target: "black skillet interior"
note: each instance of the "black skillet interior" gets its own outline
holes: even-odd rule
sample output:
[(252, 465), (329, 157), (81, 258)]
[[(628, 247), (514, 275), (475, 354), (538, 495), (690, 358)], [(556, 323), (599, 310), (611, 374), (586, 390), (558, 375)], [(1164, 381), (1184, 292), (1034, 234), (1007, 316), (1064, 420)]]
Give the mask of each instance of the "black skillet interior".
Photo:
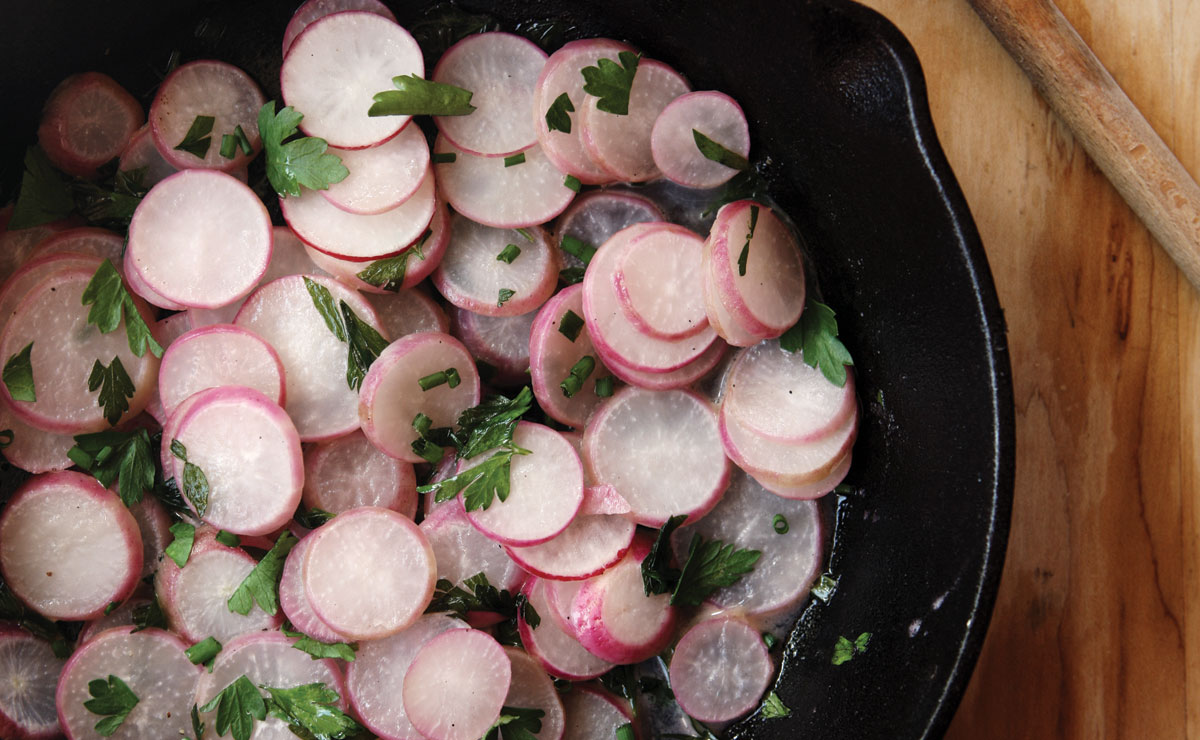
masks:
[[(751, 124), (754, 154), (777, 202), (791, 215), (804, 235), (825, 300), (837, 310), (843, 338), (855, 357), (864, 421), (848, 483), (854, 488), (829, 507), (837, 521), (828, 568), (840, 581), (832, 600), (810, 604), (787, 643), (777, 692), (794, 713), (786, 721), (750, 718), (731, 730), (738, 737), (906, 738), (940, 735), (948, 724), (979, 653), (998, 585), (1009, 524), (1014, 467), (1014, 429), (1010, 372), (1003, 319), (974, 222), (932, 130), (919, 60), (898, 30), (875, 12), (842, 0), (711, 2), (616, 0), (587, 5), (566, 0), (464, 0), (463, 7), (491, 13), (505, 26), (550, 31), (549, 43), (595, 35), (622, 38), (686, 73), (696, 89), (721, 89), (742, 102)], [(7, 197), (18, 174), (22, 150), (32, 139), (41, 103), (57, 80), (93, 68), (110, 74), (147, 102), (173, 49), (185, 60), (219, 57), (251, 72), (269, 98), (278, 98), (279, 39), (297, 0), (85, 3), (43, 0), (10, 14), (0, 36), (5, 115), (0, 123), (0, 168)], [(868, 652), (839, 667), (829, 660), (837, 638), (872, 632)], [(422, 15), (417, 3), (390, 3), (406, 26)], [(528, 25), (531, 20), (555, 20), (550, 26)]]

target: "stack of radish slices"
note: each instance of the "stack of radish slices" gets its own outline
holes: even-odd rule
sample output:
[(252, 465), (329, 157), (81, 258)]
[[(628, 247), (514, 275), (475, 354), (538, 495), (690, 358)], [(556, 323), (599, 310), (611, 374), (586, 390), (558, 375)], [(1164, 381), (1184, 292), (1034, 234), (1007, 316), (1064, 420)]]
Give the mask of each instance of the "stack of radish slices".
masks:
[[(785, 217), (767, 201), (724, 199), (716, 189), (746, 166), (750, 139), (745, 115), (726, 94), (693, 90), (682, 74), (611, 39), (575, 40), (550, 53), (508, 32), (471, 33), (450, 47), (428, 73), (436, 95), (469, 93), (471, 110), (433, 114), (428, 138), (411, 114), (369, 115), (374, 95), (424, 83), (425, 59), (415, 39), (378, 0), (308, 0), (286, 27), (281, 74), (282, 102), (304, 116), (286, 145), (256, 80), (222, 61), (194, 60), (171, 72), (153, 98), (145, 125), (140, 105), (112, 79), (92, 73), (67, 79), (49, 100), (38, 136), (50, 164), (77, 178), (98, 178), (114, 157), (149, 186), (123, 234), (72, 221), (22, 225), (21, 207), (0, 210), (0, 250), (0, 428), (8, 461), (32, 474), (0, 512), (0, 638), (0, 736), (7, 738), (264, 738), (357, 736), (361, 726), (381, 739), (477, 740), (497, 727), (541, 738), (624, 738), (726, 724), (761, 706), (777, 663), (762, 635), (792, 622), (822, 567), (824, 538), (818, 502), (846, 476), (860, 418), (854, 384), (826, 316), (814, 322), (799, 240)], [(595, 680), (630, 663), (668, 679), (679, 706), (653, 720)], [(265, 157), (286, 225), (272, 224), (266, 206), (244, 181)], [(277, 178), (320, 156), (336, 177), (277, 185)]]

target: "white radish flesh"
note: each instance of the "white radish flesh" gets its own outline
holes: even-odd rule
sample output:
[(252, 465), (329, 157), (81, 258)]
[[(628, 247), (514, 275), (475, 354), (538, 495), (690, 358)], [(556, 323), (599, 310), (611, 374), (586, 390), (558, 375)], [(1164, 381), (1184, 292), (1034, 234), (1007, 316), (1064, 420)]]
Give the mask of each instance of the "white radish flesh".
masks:
[(0, 666), (4, 667), (0, 679), (0, 736), (17, 740), (51, 740), (62, 735), (56, 712), (55, 695), (56, 686), (65, 661), (56, 657), (49, 643), (14, 626), (0, 625)]
[(308, 601), (304, 587), (302, 568), (309, 547), (313, 541), (312, 536), (306, 535), (297, 542), (287, 556), (281, 576), (279, 587), (279, 604), (285, 616), (295, 629), (319, 641), (331, 643), (344, 642), (346, 638), (332, 629), (317, 616)]
[(708, 323), (701, 288), (701, 260), (704, 242), (696, 235), (683, 229), (655, 231), (626, 243), (613, 276), (614, 285), (626, 316), (641, 332), (663, 339), (680, 339), (695, 335), (707, 328)]
[(623, 701), (603, 690), (592, 686), (581, 685), (575, 687), (563, 697), (566, 721), (562, 740), (611, 740), (621, 726), (632, 722), (633, 717)]
[(665, 372), (647, 372), (631, 368), (623, 364), (621, 359), (608, 352), (601, 352), (601, 356), (606, 365), (615, 376), (632, 385), (651, 390), (668, 390), (684, 388), (698, 381), (710, 373), (726, 355), (729, 346), (723, 341), (719, 339), (711, 344), (701, 355), (683, 366), (674, 370)]
[(705, 247), (711, 254), (711, 272), (718, 292), (729, 311), (750, 330), (778, 337), (799, 319), (805, 303), (805, 273), (798, 243), (788, 226), (767, 206), (751, 201), (738, 201), (726, 205), (719, 210)]
[(296, 10), (284, 31), (282, 46), (283, 55), (286, 56), (293, 41), (307, 26), (326, 15), (351, 10), (371, 12), (394, 21), (395, 17), (390, 10), (380, 0), (307, 0)]
[[(6, 325), (13, 312), (29, 294), (31, 290), (48, 277), (65, 269), (72, 268), (94, 271), (102, 262), (94, 256), (78, 253), (58, 253), (30, 259), (12, 274), (0, 287), (0, 328)], [(52, 241), (57, 237), (49, 237), (46, 242)]]
[[(578, 335), (573, 340), (560, 330), (569, 310), (582, 320), (583, 313), (582, 286), (576, 285), (565, 288), (544, 304), (537, 314), (531, 329), (529, 345), (529, 366), (533, 391), (540, 405), (549, 416), (562, 423), (581, 429), (590, 414), (602, 400), (595, 392), (596, 381), (611, 375), (593, 344), (586, 326), (580, 327)], [(575, 366), (584, 356), (591, 356), (596, 362), (596, 366), (577, 392), (568, 398), (562, 391), (561, 384)]]
[(143, 565), (140, 577), (144, 579), (151, 575), (157, 570), (167, 546), (173, 541), (174, 537), (170, 530), (172, 520), (165, 507), (153, 496), (146, 492), (140, 501), (127, 508), (137, 524), (143, 545)]
[[(227, 63), (211, 60), (199, 60), (179, 66), (161, 84), (150, 108), (149, 121), (156, 146), (167, 162), (177, 168), (207, 168), (231, 172), (246, 165), (262, 144), (257, 124), (258, 113), (266, 101), (256, 83), (243, 71)], [(176, 148), (186, 137), (197, 116), (210, 116), (214, 118), (211, 144), (203, 157)], [(233, 134), (239, 125), (253, 150), (248, 155), (239, 147), (232, 160), (221, 156), (220, 139), (227, 134)]]
[(367, 299), (375, 309), (382, 324), (388, 335), (394, 339), (420, 332), (435, 332), (448, 333), (450, 329), (449, 319), (445, 311), (420, 288), (407, 288), (396, 292), (390, 292), (369, 295)]
[(511, 661), (511, 684), (502, 706), (542, 710), (541, 729), (532, 735), (540, 740), (558, 740), (562, 737), (565, 723), (563, 702), (551, 679), (537, 661), (519, 648), (508, 646), (503, 649)]
[[(636, 194), (611, 190), (597, 190), (585, 193), (575, 199), (569, 208), (560, 216), (555, 228), (556, 238), (560, 245), (566, 236), (572, 237), (594, 247), (604, 244), (610, 237), (627, 227), (637, 223), (666, 220), (665, 215), (653, 201)], [(569, 267), (583, 266), (582, 261), (574, 255), (563, 252), (564, 263)]]
[(690, 716), (703, 722), (721, 722), (739, 717), (757, 706), (770, 681), (773, 670), (772, 661), (759, 631), (746, 623), (734, 618), (717, 618), (704, 621), (691, 628), (679, 641), (672, 656), (670, 667), (670, 683), (680, 707)]
[[(182, 311), (164, 317), (150, 326), (153, 336), (165, 352), (175, 340), (192, 329), (194, 325), (190, 311)], [(152, 395), (147, 404), (145, 411), (161, 425), (165, 424), (169, 416), (163, 407), (158, 385), (156, 384)]]
[(374, 506), (391, 509), (411, 518), (415, 517), (418, 501), (415, 475), (411, 464), (388, 456), (377, 449), (361, 432), (356, 430), (348, 435), (313, 445), (304, 454), (304, 482), (302, 500), (304, 506), (336, 514), (363, 506)]
[(151, 287), (136, 269), (132, 269), (123, 260), (121, 266), (117, 268), (123, 274), (127, 289), (133, 294), (141, 298), (156, 307), (172, 311), (185, 311), (189, 307), (167, 298)]
[(479, 223), (499, 228), (525, 228), (548, 222), (563, 212), (575, 196), (575, 191), (565, 184), (565, 176), (545, 155), (539, 146), (535, 145), (510, 157), (482, 157), (459, 150), (442, 135), (434, 144), (435, 155), (455, 157), (451, 162), (435, 162), (435, 171), (444, 196), (455, 211)]
[(59, 232), (41, 241), (29, 255), (30, 262), (53, 254), (64, 253), (93, 256), (101, 259), (109, 259), (116, 265), (120, 264), (124, 249), (125, 241), (121, 235), (106, 229), (91, 227), (82, 227)]
[[(532, 628), (524, 619), (523, 614), (518, 612), (518, 625), (522, 641), (529, 653), (536, 658), (550, 674), (568, 680), (584, 680), (600, 676), (612, 668), (614, 664), (594, 655), (586, 649), (554, 619), (543, 616), (537, 628)], [(551, 615), (551, 608), (547, 598), (547, 582), (532, 576), (521, 590), (539, 615)]]
[(459, 338), (477, 360), (486, 363), (497, 371), (488, 380), (493, 383), (508, 385), (523, 385), (529, 377), (530, 361), (530, 335), (536, 312), (532, 311), (516, 316), (492, 317), (453, 307), (450, 312), (453, 334)]
[(56, 472), (32, 478), (18, 489), (0, 516), (0, 570), (13, 594), (40, 614), (54, 620), (83, 620), (99, 617), (110, 603), (123, 601), (136, 587), (142, 568), (142, 545), (136, 522), (116, 495), (100, 486), (92, 477), (74, 472)]
[(582, 514), (575, 517), (566, 529), (548, 541), (534, 546), (508, 548), (509, 555), (525, 570), (540, 577), (562, 580), (579, 580), (597, 575), (617, 562), (625, 555), (633, 540), (635, 524), (622, 516), (607, 514)]
[(710, 252), (706, 243), (702, 264), (702, 290), (709, 322), (718, 335), (730, 345), (741, 347), (750, 347), (767, 338), (771, 332), (752, 326), (742, 317), (734, 314), (726, 304), (726, 299), (718, 285), (718, 279), (715, 275)]
[(741, 107), (730, 96), (714, 91), (698, 91), (681, 95), (666, 106), (655, 121), (651, 135), (651, 149), (655, 164), (668, 179), (691, 188), (714, 188), (725, 183), (737, 173), (735, 169), (708, 158), (702, 154), (695, 141), (695, 130), (717, 144), (744, 158), (748, 158), (750, 147), (749, 127)]
[[(442, 261), (432, 275), (432, 281), (440, 293), (451, 303), (463, 309), (490, 316), (518, 316), (536, 309), (552, 295), (557, 284), (559, 262), (545, 232), (538, 227), (526, 230), (531, 240), (514, 230), (488, 227), (457, 214), (451, 217), (450, 242)], [(496, 258), (511, 243), (522, 251), (510, 264)], [(501, 290), (510, 291), (502, 301)]]
[(418, 732), (432, 740), (474, 740), (483, 736), (499, 715), (512, 680), (511, 662), (504, 650), (492, 637), (478, 630), (450, 630), (431, 639), (415, 655), (405, 677), (402, 692), (405, 710), (411, 723)]
[(145, 119), (141, 106), (133, 96), (110, 77), (99, 72), (87, 72), (69, 77), (55, 87), (46, 103), (38, 130), (38, 142), (48, 159), (60, 169), (69, 174), (85, 178), (94, 178), (99, 167), (118, 156)]
[[(44, 239), (63, 230), (74, 227), (76, 224), (66, 221), (58, 221), (43, 225), (21, 229), (0, 231), (0, 279), (6, 279), (20, 266), (24, 264), (32, 250)], [(11, 215), (13, 208), (11, 204), (4, 208), (0, 208), (0, 221), (4, 221)]]
[(8, 462), (24, 471), (35, 474), (67, 469), (75, 464), (66, 454), (75, 444), (73, 435), (47, 432), (27, 424), (12, 411), (7, 401), (0, 401), (0, 428), (12, 431), (11, 443), (3, 449), (4, 457)]
[(159, 395), (165, 411), (169, 416), (183, 399), (199, 391), (225, 385), (239, 385), (255, 389), (279, 405), (285, 402), (283, 367), (275, 350), (257, 335), (243, 328), (228, 324), (218, 324), (189, 331), (175, 340), (163, 355), (159, 372)]
[(489, 583), (499, 589), (515, 593), (525, 580), (525, 573), (506, 553), (504, 547), (475, 528), (467, 519), (461, 505), (456, 502), (448, 506), (441, 506), (422, 521), (420, 528), (429, 541), (435, 555), (439, 579), (446, 579), (457, 585), (479, 573), (484, 573)]
[(722, 408), (720, 422), (722, 442), (729, 458), (765, 485), (786, 487), (814, 483), (829, 476), (842, 461), (850, 450), (857, 435), (857, 408), (836, 428), (821, 437), (802, 444), (779, 442), (747, 429), (741, 422)]
[(330, 152), (340, 158), (350, 174), (341, 181), (320, 192), (330, 202), (347, 212), (368, 215), (381, 213), (395, 208), (414, 195), (423, 182), (430, 168), (429, 148), (421, 128), (415, 125), (406, 127), (395, 136), (380, 145), (363, 149), (344, 149), (330, 148)]
[(137, 170), (143, 170), (141, 184), (146, 187), (151, 187), (179, 170), (164, 158), (155, 145), (150, 124), (145, 124), (135, 132), (121, 153), (118, 166), (119, 171), (127, 173)]
[(762, 479), (761, 483), (765, 488), (778, 496), (788, 499), (811, 499), (818, 498), (835, 489), (843, 480), (846, 476), (852, 463), (852, 453), (848, 450), (845, 455), (837, 462), (833, 464), (828, 475), (821, 479), (806, 483), (788, 484), (763, 473), (757, 473)]

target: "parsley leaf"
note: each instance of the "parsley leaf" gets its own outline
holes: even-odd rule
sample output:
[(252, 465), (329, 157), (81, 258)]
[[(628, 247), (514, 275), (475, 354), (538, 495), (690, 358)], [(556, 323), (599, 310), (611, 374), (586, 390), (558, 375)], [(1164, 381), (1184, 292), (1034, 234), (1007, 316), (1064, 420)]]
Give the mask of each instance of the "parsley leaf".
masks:
[(63, 659), (71, 655), (73, 640), (69, 644), (60, 627), (62, 623), (54, 623), (26, 607), (12, 592), (0, 575), (0, 620), (12, 622), (34, 635), (49, 642), (56, 657)]
[(507, 621), (516, 622), (518, 612), (531, 628), (536, 629), (540, 624), (540, 615), (523, 594), (512, 595), (508, 590), (500, 590), (491, 584), (484, 573), (480, 572), (467, 579), (459, 586), (446, 579), (439, 579), (436, 583), (433, 598), (424, 613), (450, 612), (461, 619), (465, 619), (468, 612), (492, 612), (500, 614)]
[(376, 330), (360, 318), (345, 301), (341, 301), (335, 310), (332, 293), (323, 285), (305, 276), (304, 281), (314, 306), (336, 338), (348, 344), (347, 371), (347, 383), (351, 389), (358, 390), (369, 367), (388, 344)]
[(741, 155), (728, 149), (710, 138), (696, 129), (692, 129), (693, 138), (697, 148), (704, 157), (730, 168), (737, 170), (746, 170), (749, 166), (748, 160)]
[(215, 709), (217, 713), (214, 729), (219, 736), (223, 736), (230, 731), (234, 740), (249, 740), (253, 730), (254, 720), (265, 720), (267, 715), (266, 703), (259, 690), (246, 676), (242, 675), (229, 684), (207, 703), (199, 708), (199, 712), (209, 712)]
[(629, 102), (630, 92), (641, 56), (629, 51), (622, 51), (618, 54), (619, 64), (610, 59), (604, 58), (598, 60), (597, 66), (583, 68), (581, 72), (585, 81), (583, 91), (598, 98), (597, 106), (599, 110), (618, 115), (627, 115)]
[(500, 307), (515, 295), (515, 291), (508, 288), (499, 288), (498, 294), (497, 307)]
[(458, 430), (457, 436), (463, 440), (458, 455), (460, 459), (470, 458), (488, 450), (511, 442), (518, 421), (531, 408), (533, 400), (532, 390), (526, 385), (514, 398), (509, 399), (501, 395), (494, 395), (477, 405), (462, 412), (457, 420)]
[(94, 714), (106, 716), (93, 727), (101, 737), (108, 737), (116, 732), (132, 710), (139, 702), (138, 698), (121, 678), (110, 674), (106, 679), (96, 679), (88, 682), (88, 691), (93, 698), (84, 702), (84, 707)]
[(569, 97), (568, 93), (564, 92), (552, 102), (545, 115), (545, 119), (549, 131), (559, 131), (570, 134), (572, 128), (571, 119), (569, 113), (574, 112), (575, 108)]
[(398, 292), (402, 289), (407, 271), (407, 265), (409, 258), (415, 255), (419, 259), (423, 259), (421, 248), (432, 233), (431, 228), (426, 230), (415, 246), (392, 257), (382, 259), (372, 262), (364, 269), (356, 274), (359, 279), (374, 286), (390, 292)]
[(687, 515), (680, 514), (669, 518), (659, 529), (655, 540), (648, 554), (641, 564), (641, 571), (645, 596), (672, 592), (679, 580), (680, 571), (670, 566), (671, 551), (670, 546), (670, 538), (673, 532), (686, 521)]
[(215, 541), (228, 547), (238, 547), (241, 541), (239, 536), (233, 533), (223, 530), (219, 530), (215, 536)]
[(323, 190), (347, 177), (349, 172), (338, 156), (327, 152), (328, 145), (324, 139), (313, 137), (292, 138), (298, 134), (298, 125), (304, 116), (289, 105), (276, 113), (274, 101), (269, 101), (259, 110), (257, 124), (262, 139), (268, 178), (272, 186), (280, 197), (299, 196), (301, 186), (314, 190)]
[(115, 356), (107, 368), (97, 359), (94, 364), (88, 380), (88, 389), (92, 392), (99, 390), (98, 403), (104, 410), (104, 416), (110, 425), (115, 425), (129, 409), (128, 399), (134, 396), (135, 388), (119, 358)]
[(31, 358), (31, 352), (34, 341), (32, 341), (21, 350), (10, 357), (3, 366), (2, 379), (10, 394), (14, 400), (36, 402), (36, 395)]
[(265, 612), (270, 615), (275, 615), (279, 610), (278, 587), (286, 556), (298, 541), (290, 531), (284, 531), (270, 550), (241, 583), (227, 601), (230, 611), (244, 615), (248, 615), (255, 602)]
[(530, 454), (529, 451), (515, 446), (509, 449), (500, 450), (481, 463), (449, 478), (418, 488), (422, 493), (436, 492), (435, 501), (439, 503), (450, 500), (462, 492), (464, 508), (468, 511), (488, 509), (497, 496), (501, 502), (506, 500), (510, 492), (511, 457), (515, 454)]
[(215, 121), (214, 116), (198, 115), (193, 121), (184, 138), (174, 149), (178, 151), (185, 151), (200, 159), (204, 159), (211, 145), (211, 134)]
[(845, 366), (854, 364), (848, 350), (838, 338), (838, 327), (834, 312), (829, 306), (809, 298), (798, 322), (780, 337), (780, 347), (789, 352), (801, 351), (804, 360), (810, 367), (819, 368), (828, 380), (839, 387), (844, 387), (847, 375)]
[(727, 545), (718, 540), (705, 541), (699, 534), (695, 534), (690, 543), (687, 557), (670, 601), (671, 605), (699, 606), (708, 595), (720, 588), (732, 585), (742, 575), (752, 570), (761, 555), (760, 551), (734, 548), (732, 544)]
[(185, 650), (185, 655), (193, 664), (206, 666), (211, 674), (214, 659), (222, 650), (221, 642), (210, 636), (193, 645)]
[(75, 445), (66, 453), (70, 460), (94, 477), (106, 489), (119, 479), (118, 494), (127, 507), (140, 502), (146, 490), (152, 490), (154, 486), (157, 456), (153, 450), (148, 431), (144, 428), (129, 432), (110, 430), (74, 436)]
[(333, 518), (334, 514), (315, 507), (305, 510), (298, 510), (294, 516), (295, 521), (307, 529), (315, 529)]
[(340, 659), (349, 662), (354, 662), (357, 646), (349, 643), (328, 643), (317, 640), (301, 632), (290, 630), (286, 626), (282, 628), (282, 633), (288, 637), (299, 638), (293, 645), (294, 648), (310, 655), (313, 660), (328, 658)]
[(169, 530), (175, 538), (165, 549), (165, 554), (173, 560), (179, 568), (183, 568), (188, 561), (194, 544), (195, 534), (195, 526), (183, 521), (172, 524)]
[(834, 665), (841, 665), (847, 662), (857, 655), (865, 652), (872, 637), (872, 633), (864, 632), (859, 635), (853, 642), (844, 636), (840, 636), (835, 644), (833, 655), (831, 662)]
[(536, 740), (536, 733), (540, 732), (542, 727), (542, 719), (545, 715), (544, 709), (503, 706), (500, 715), (484, 736), (484, 740)]
[(131, 351), (138, 357), (144, 356), (147, 346), (156, 357), (162, 357), (163, 349), (153, 337), (149, 328), (138, 311), (118, 272), (109, 259), (105, 259), (98, 267), (82, 294), (82, 305), (90, 305), (87, 321), (106, 334), (116, 330), (124, 317), (127, 340)]
[(70, 185), (76, 209), (88, 223), (122, 230), (127, 228), (135, 210), (149, 189), (143, 184), (146, 172), (146, 167), (125, 171), (113, 171), (111, 183), (107, 177), (98, 182), (76, 179)]
[(26, 151), (21, 187), (8, 228), (13, 229), (23, 229), (48, 223), (64, 218), (70, 214), (75, 207), (66, 176), (53, 167), (44, 151), (39, 146), (31, 146)]
[(188, 460), (186, 448), (178, 439), (173, 439), (170, 444), (170, 450), (174, 456), (184, 462), (183, 476), (184, 494), (196, 509), (196, 513), (202, 518), (206, 513), (210, 491), (209, 483), (206, 476), (201, 468)]
[(194, 703), (190, 713), (193, 732), (195, 736), (195, 740), (203, 740), (204, 731), (205, 727), (205, 723), (200, 720), (199, 715), (198, 705)]
[(391, 78), (396, 89), (375, 93), (368, 115), (374, 117), (396, 115), (420, 115), (453, 116), (469, 115), (477, 108), (471, 104), (472, 92), (456, 86), (424, 79), (412, 74)]
[(782, 701), (774, 691), (770, 691), (762, 703), (761, 716), (766, 719), (783, 718), (791, 715), (791, 710)]
[(752, 239), (755, 231), (759, 213), (759, 206), (753, 204), (750, 208), (750, 220), (745, 242), (737, 261), (739, 276), (745, 276), (749, 251)]
[(318, 740), (343, 740), (363, 731), (361, 726), (337, 707), (341, 697), (336, 691), (321, 683), (311, 683), (290, 688), (261, 687), (269, 693), (268, 708), (271, 715), (285, 721), (296, 736)]
[(134, 632), (142, 631), (149, 628), (168, 629), (166, 617), (156, 597), (148, 603), (134, 607), (132, 614), (132, 620), (135, 628)]

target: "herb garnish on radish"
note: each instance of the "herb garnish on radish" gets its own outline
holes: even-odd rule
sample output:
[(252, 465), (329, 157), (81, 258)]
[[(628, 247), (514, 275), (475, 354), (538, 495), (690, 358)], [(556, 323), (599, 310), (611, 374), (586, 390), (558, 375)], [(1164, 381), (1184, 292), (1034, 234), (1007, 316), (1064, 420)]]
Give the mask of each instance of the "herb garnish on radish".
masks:
[(153, 489), (156, 469), (149, 432), (143, 428), (130, 432), (111, 430), (74, 436), (75, 445), (66, 453), (69, 459), (98, 480), (106, 488), (118, 480), (118, 494), (127, 507), (141, 502), (144, 491)]
[(754, 234), (757, 223), (759, 211), (759, 206), (751, 206), (749, 226), (744, 245), (737, 260), (739, 276), (745, 276), (750, 245)]
[(213, 661), (222, 649), (222, 644), (211, 635), (193, 645), (185, 650), (185, 654), (192, 663), (198, 665), (204, 665), (211, 674), (213, 668)]
[(87, 320), (105, 334), (115, 331), (123, 319), (130, 349), (137, 357), (142, 357), (148, 347), (154, 357), (162, 357), (163, 349), (154, 338), (124, 285), (120, 274), (109, 259), (105, 259), (98, 267), (84, 290), (82, 297), (83, 305), (90, 305)]
[(206, 476), (201, 468), (188, 460), (186, 447), (177, 439), (173, 439), (170, 443), (170, 450), (173, 455), (184, 462), (183, 477), (183, 493), (196, 509), (198, 516), (203, 517), (207, 511), (210, 489)]
[(339, 659), (349, 662), (354, 662), (357, 645), (352, 643), (338, 642), (323, 642), (303, 633), (284, 626), (281, 630), (285, 636), (299, 638), (292, 647), (308, 654), (315, 660), (324, 658)]
[(565, 397), (570, 398), (582, 389), (584, 380), (596, 369), (596, 359), (590, 355), (585, 355), (572, 367), (568, 375), (560, 384), (560, 389)]
[(374, 117), (396, 115), (422, 115), (455, 116), (468, 115), (476, 109), (471, 103), (472, 92), (453, 85), (430, 81), (410, 74), (395, 77), (391, 80), (397, 89), (376, 93), (373, 98), (374, 102), (368, 110), (368, 115)]
[(498, 295), (497, 307), (500, 307), (515, 295), (515, 291), (508, 288), (499, 288)]
[(360, 279), (374, 286), (390, 292), (398, 292), (402, 289), (407, 271), (407, 264), (410, 257), (414, 256), (419, 260), (424, 260), (425, 256), (422, 250), (423, 246), (432, 234), (432, 229), (427, 229), (414, 246), (395, 256), (374, 261), (366, 268), (355, 275)]
[(503, 158), (505, 168), (525, 163), (526, 159), (524, 152), (517, 152), (519, 153)]
[(598, 59), (597, 66), (585, 67), (580, 71), (585, 81), (583, 91), (598, 98), (597, 106), (599, 110), (618, 115), (628, 115), (630, 90), (642, 55), (628, 51), (620, 51), (618, 55), (619, 63), (607, 58)]
[(209, 712), (216, 708), (217, 714), (214, 728), (218, 736), (223, 736), (230, 731), (234, 740), (249, 740), (252, 733), (254, 720), (265, 720), (267, 712), (266, 704), (259, 690), (246, 676), (242, 675), (229, 684), (210, 701), (199, 708), (199, 712)]
[(271, 695), (266, 704), (270, 714), (286, 722), (293, 733), (300, 737), (326, 738), (331, 740), (348, 738), (364, 730), (358, 723), (340, 710), (337, 705), (340, 701), (339, 693), (322, 683), (312, 683), (290, 688), (261, 687)]
[(93, 713), (105, 717), (94, 725), (95, 731), (103, 737), (109, 737), (117, 731), (135, 706), (139, 703), (139, 699), (122, 679), (114, 675), (109, 675), (106, 679), (96, 679), (88, 683), (88, 691), (93, 698), (84, 702), (84, 707)]
[(298, 134), (298, 125), (304, 116), (289, 105), (276, 113), (274, 100), (260, 108), (257, 124), (263, 143), (268, 178), (275, 191), (282, 197), (292, 196), (300, 197), (300, 186), (315, 190), (323, 190), (347, 177), (349, 172), (338, 156), (327, 152), (328, 144), (324, 139), (313, 137), (292, 138)]
[(36, 396), (31, 359), (31, 353), (33, 345), (32, 341), (27, 345), (8, 359), (4, 365), (2, 373), (2, 379), (10, 394), (14, 400), (33, 402), (36, 401)]
[(503, 706), (499, 717), (484, 736), (484, 740), (535, 740), (536, 734), (542, 730), (542, 719), (546, 715), (543, 709)]
[(215, 536), (215, 541), (228, 547), (236, 547), (240, 546), (240, 537), (233, 533), (223, 530), (219, 530)]
[(284, 531), (270, 550), (241, 583), (227, 601), (230, 611), (247, 616), (255, 603), (266, 613), (273, 616), (279, 611), (278, 588), (286, 556), (299, 540), (288, 531)]
[(508, 621), (515, 621), (518, 613), (531, 628), (536, 629), (541, 623), (540, 615), (522, 592), (514, 595), (507, 590), (498, 589), (490, 583), (486, 575), (480, 572), (462, 582), (462, 586), (457, 586), (445, 578), (437, 580), (433, 597), (425, 613), (449, 612), (464, 620), (468, 612), (493, 612), (499, 614)]
[(88, 379), (88, 389), (92, 392), (99, 390), (97, 403), (104, 408), (104, 416), (110, 425), (115, 425), (129, 409), (128, 399), (133, 398), (135, 391), (133, 383), (119, 358), (115, 355), (109, 365), (105, 366), (97, 359), (94, 364)]
[(799, 321), (780, 337), (780, 347), (789, 352), (802, 351), (804, 360), (809, 366), (820, 369), (827, 379), (839, 387), (844, 387), (847, 378), (846, 366), (854, 364), (848, 350), (838, 338), (838, 327), (834, 311), (828, 306), (814, 299), (809, 299)]
[(165, 548), (164, 553), (174, 561), (178, 567), (183, 568), (187, 563), (193, 547), (195, 538), (195, 526), (182, 521), (172, 524), (170, 531), (174, 537), (173, 541)]
[(559, 333), (568, 338), (571, 342), (575, 342), (584, 326), (584, 320), (572, 310), (568, 309), (563, 315), (558, 328)]
[(692, 129), (693, 137), (698, 150), (706, 158), (736, 170), (746, 170), (749, 166), (748, 160), (744, 157), (718, 143), (696, 129)]
[(568, 93), (563, 92), (552, 102), (545, 115), (545, 120), (550, 131), (559, 131), (570, 134), (572, 127), (571, 119), (569, 113), (574, 112), (575, 108), (569, 97)]
[(173, 149), (187, 152), (201, 159), (205, 158), (211, 145), (211, 134), (215, 121), (215, 116), (197, 115), (186, 133), (184, 139)]
[(669, 541), (672, 532), (686, 520), (686, 515), (677, 515), (669, 518), (660, 528), (653, 546), (641, 565), (645, 595), (672, 593), (670, 604), (677, 606), (698, 606), (714, 591), (731, 585), (752, 569), (761, 555), (760, 551), (736, 548), (719, 540), (706, 540), (700, 534), (693, 535), (682, 571), (670, 567)]
[(496, 261), (502, 261), (508, 264), (512, 264), (515, 259), (522, 253), (520, 249), (517, 245), (509, 243), (498, 255)]
[(241, 125), (240, 124), (235, 127), (234, 134), (223, 134), (220, 152), (221, 156), (227, 159), (235, 159), (239, 148), (245, 155), (253, 155), (253, 148)]
[(346, 378), (348, 386), (354, 390), (358, 390), (366, 373), (370, 366), (388, 344), (375, 329), (361, 319), (345, 301), (341, 301), (338, 309), (334, 309), (332, 295), (328, 288), (304, 276), (304, 282), (315, 307), (321, 315), (326, 325), (338, 340), (348, 343), (348, 352)]

